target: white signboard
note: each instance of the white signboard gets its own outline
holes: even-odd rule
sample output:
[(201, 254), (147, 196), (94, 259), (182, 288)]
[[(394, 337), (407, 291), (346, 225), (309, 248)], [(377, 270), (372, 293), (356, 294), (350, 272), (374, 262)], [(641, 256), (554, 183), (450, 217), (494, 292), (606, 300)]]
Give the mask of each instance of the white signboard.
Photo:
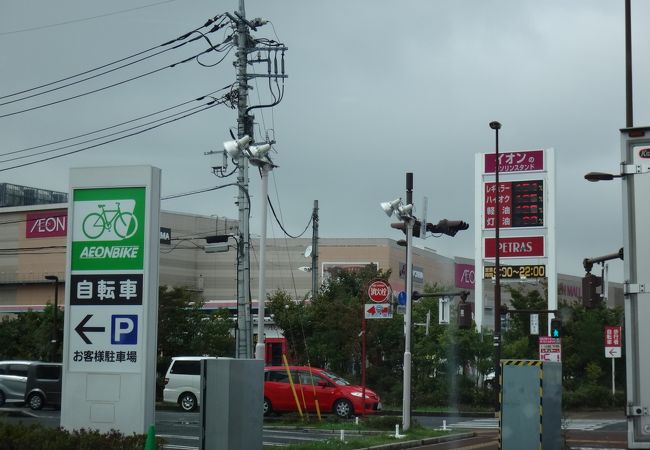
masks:
[(544, 336), (539, 336), (539, 358), (541, 361), (558, 362), (562, 362), (561, 353), (561, 339)]
[(439, 324), (444, 324), (446, 325), (450, 323), (450, 305), (451, 297), (446, 296), (440, 298), (438, 303), (439, 307)]
[[(475, 154), (475, 269), (477, 274), (483, 274), (485, 265), (493, 265), (498, 250), (501, 268), (509, 265), (544, 267), (543, 275), (538, 272), (526, 276), (546, 277), (548, 282), (548, 310), (557, 310), (557, 287), (555, 225), (555, 160), (553, 148), (512, 151), (500, 151), (497, 159), (496, 152)], [(483, 286), (485, 280), (477, 278), (475, 285), (475, 322), (479, 330), (483, 327), (492, 328), (494, 319), (492, 285)], [(497, 226), (499, 230), (499, 241), (497, 246), (496, 233)], [(486, 310), (489, 317), (489, 322), (485, 323)], [(496, 181), (497, 170), (499, 174), (498, 187)]]
[(537, 314), (531, 314), (530, 317), (530, 334), (533, 335), (539, 335), (539, 315)]
[(619, 358), (622, 356), (622, 352), (621, 347), (605, 347), (605, 357), (608, 358)]
[(61, 426), (67, 430), (90, 429), (106, 432), (116, 430), (124, 434), (144, 434), (154, 422), (155, 390), (160, 231), (159, 222), (160, 198), (160, 170), (149, 166), (125, 166), (71, 169), (70, 180), (68, 242), (66, 260), (66, 286), (61, 415)]
[(365, 304), (364, 310), (366, 319), (389, 319), (393, 317), (391, 305), (388, 303), (375, 303), (371, 304)]

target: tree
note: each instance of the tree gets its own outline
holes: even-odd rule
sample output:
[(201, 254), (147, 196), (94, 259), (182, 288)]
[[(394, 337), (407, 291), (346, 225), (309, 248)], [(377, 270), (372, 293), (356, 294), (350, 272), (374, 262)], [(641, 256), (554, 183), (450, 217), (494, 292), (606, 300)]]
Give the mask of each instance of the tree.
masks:
[[(0, 359), (17, 359), (49, 361), (52, 357), (52, 346), (53, 316), (54, 308), (49, 303), (42, 312), (29, 311), (12, 316), (3, 316), (0, 320)], [(59, 310), (57, 318), (57, 330), (58, 348), (54, 357), (54, 361), (61, 361), (62, 344), (63, 312)]]
[(234, 351), (234, 340), (232, 334), (233, 323), (228, 311), (224, 310), (209, 312), (202, 309), (204, 302), (202, 298), (196, 293), (180, 287), (159, 287), (158, 333), (158, 366), (157, 371), (160, 379), (164, 374), (173, 356), (207, 355), (216, 356), (223, 356), (232, 355)]
[[(354, 375), (359, 374), (361, 346), (360, 334), (364, 300), (364, 289), (368, 282), (375, 278), (388, 278), (389, 274), (377, 270), (374, 265), (370, 265), (355, 273), (342, 270), (334, 271), (321, 289), (318, 296), (309, 303), (305, 301), (297, 302), (291, 299), (285, 292), (279, 291), (270, 297), (269, 308), (277, 325), (283, 330), (294, 358), (293, 363), (309, 363), (315, 366), (327, 368), (342, 375)], [(368, 324), (367, 337), (371, 335), (381, 341), (373, 324)], [(375, 361), (381, 358), (381, 349), (367, 359)]]
[[(581, 305), (562, 305), (563, 325), (563, 375), (566, 388), (571, 389), (577, 388), (584, 380), (587, 373), (591, 374), (590, 381), (596, 381), (603, 386), (608, 386), (609, 382), (608, 376), (611, 372), (610, 361), (604, 357), (603, 337), (604, 327), (608, 325), (620, 325), (623, 321), (623, 311), (620, 307), (609, 309), (601, 304), (598, 308), (586, 309)], [(625, 358), (618, 358), (615, 362), (618, 366), (619, 373), (624, 373)], [(618, 377), (622, 383), (624, 377)], [(595, 363), (600, 370), (593, 367)], [(599, 377), (593, 377), (597, 373)]]
[[(530, 335), (530, 314), (515, 314), (513, 313), (508, 315), (507, 329), (504, 334), (502, 345), (502, 358), (507, 359), (537, 359), (539, 354), (538, 345), (538, 335)], [(543, 310), (547, 309), (547, 296), (545, 290), (543, 294), (536, 290), (528, 290), (523, 287), (515, 288), (508, 286), (506, 288), (510, 294), (511, 298), (511, 309), (518, 310)], [(539, 326), (540, 330), (547, 330), (547, 315), (543, 314), (540, 317)]]

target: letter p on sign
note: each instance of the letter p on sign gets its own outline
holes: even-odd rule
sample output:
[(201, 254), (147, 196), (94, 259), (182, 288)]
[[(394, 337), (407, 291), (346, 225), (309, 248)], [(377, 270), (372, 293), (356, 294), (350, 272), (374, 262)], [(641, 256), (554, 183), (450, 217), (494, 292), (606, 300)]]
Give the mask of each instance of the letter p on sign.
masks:
[(138, 315), (111, 315), (111, 344), (122, 345), (136, 345), (137, 343)]

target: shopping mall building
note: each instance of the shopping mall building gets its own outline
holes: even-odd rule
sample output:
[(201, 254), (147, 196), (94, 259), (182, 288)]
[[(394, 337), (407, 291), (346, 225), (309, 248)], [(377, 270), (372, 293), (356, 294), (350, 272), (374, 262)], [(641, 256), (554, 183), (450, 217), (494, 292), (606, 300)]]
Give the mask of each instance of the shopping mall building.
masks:
[[(28, 310), (41, 311), (47, 303), (53, 303), (55, 277), (59, 280), (59, 303), (63, 305), (67, 225), (66, 194), (0, 183), (0, 314), (18, 313)], [(160, 285), (188, 288), (201, 294), (207, 309), (228, 308), (236, 314), (237, 270), (235, 247), (226, 252), (210, 253), (205, 251), (206, 237), (218, 235), (237, 234), (237, 220), (220, 217), (163, 211), (161, 215)], [(383, 270), (392, 270), (389, 281), (395, 294), (405, 289), (405, 248), (390, 238), (319, 238), (318, 243), (318, 284), (326, 280), (333, 269), (356, 270), (371, 263)], [(313, 264), (306, 251), (312, 242), (311, 238), (299, 239), (267, 239), (267, 294), (283, 289), (298, 301), (309, 297), (312, 286), (312, 274), (305, 269)], [(474, 302), (474, 283), (481, 280), (474, 272), (473, 259), (444, 256), (429, 248), (413, 248), (413, 290), (423, 291), (426, 285), (436, 285), (448, 292), (470, 291), (468, 302)], [(580, 302), (582, 293), (581, 277), (558, 274), (558, 302)], [(257, 308), (258, 240), (252, 240), (251, 261), (251, 291), (253, 316)], [(483, 280), (485, 297), (484, 324), (493, 324), (493, 280)], [(609, 282), (608, 306), (623, 305), (622, 285)], [(540, 279), (503, 280), (502, 284), (513, 284), (529, 289), (543, 289)], [(504, 289), (503, 299), (507, 302), (508, 296)]]

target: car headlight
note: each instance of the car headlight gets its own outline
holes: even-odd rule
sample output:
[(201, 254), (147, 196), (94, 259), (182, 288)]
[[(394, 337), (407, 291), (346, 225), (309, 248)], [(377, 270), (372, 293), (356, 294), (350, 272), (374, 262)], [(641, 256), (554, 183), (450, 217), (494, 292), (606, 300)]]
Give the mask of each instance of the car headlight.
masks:
[(356, 397), (361, 397), (363, 396), (362, 392), (354, 391), (355, 392), (351, 392), (351, 396), (352, 395)]

